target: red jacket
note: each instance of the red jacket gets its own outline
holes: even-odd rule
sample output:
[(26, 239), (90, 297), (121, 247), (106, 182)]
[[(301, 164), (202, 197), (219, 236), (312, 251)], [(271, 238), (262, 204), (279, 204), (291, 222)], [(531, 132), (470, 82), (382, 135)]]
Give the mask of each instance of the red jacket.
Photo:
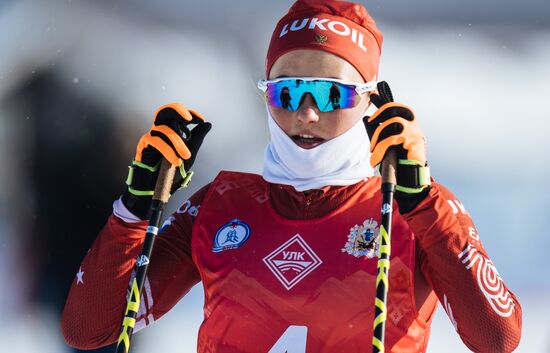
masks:
[[(303, 330), (307, 352), (332, 352), (337, 342), (348, 342), (350, 352), (370, 351), (374, 289), (358, 288), (370, 282), (369, 276), (376, 267), (376, 260), (354, 251), (355, 244), (347, 244), (355, 224), (376, 231), (369, 220), (372, 213), (374, 222), (379, 219), (380, 181), (377, 177), (346, 187), (328, 187), (308, 193), (297, 192), (290, 186), (268, 184), (258, 176), (226, 172), (192, 196), (167, 221), (156, 241), (146, 282), (136, 330), (156, 320), (173, 307), (193, 285), (202, 280), (205, 290), (205, 322), (199, 334), (199, 352), (263, 352), (284, 338), (289, 330)], [(521, 306), (504, 284), (482, 246), (471, 218), (456, 197), (441, 185), (434, 183), (427, 198), (408, 214), (394, 213), (394, 221), (386, 345), (389, 352), (425, 352), (430, 323), (439, 299), (464, 343), (475, 352), (510, 352), (518, 345), (521, 332)], [(70, 291), (62, 318), (62, 330), (67, 343), (78, 348), (89, 349), (113, 343), (117, 340), (126, 303), (124, 297), (136, 258), (141, 249), (147, 222), (127, 223), (112, 215), (84, 260)], [(258, 306), (259, 290), (271, 299)], [(320, 242), (315, 235), (330, 236), (331, 243)], [(332, 255), (326, 251), (339, 245), (341, 253)], [(331, 291), (328, 282), (341, 280)], [(320, 227), (314, 226), (320, 218), (327, 222)], [(315, 302), (323, 303), (328, 310), (320, 310)], [(348, 308), (355, 308), (357, 316), (351, 317)], [(354, 277), (365, 279), (348, 286)], [(353, 325), (363, 335), (353, 336)], [(283, 274), (275, 268), (295, 270)], [(350, 325), (349, 329), (341, 331), (344, 321)], [(303, 272), (308, 272), (296, 282), (295, 277)], [(260, 342), (255, 347), (245, 338)], [(365, 310), (355, 304), (364, 300)], [(286, 248), (276, 252), (277, 243)], [(410, 263), (406, 255), (408, 251), (413, 254)], [(366, 224), (358, 217), (364, 213)], [(402, 305), (404, 297), (410, 304)]]

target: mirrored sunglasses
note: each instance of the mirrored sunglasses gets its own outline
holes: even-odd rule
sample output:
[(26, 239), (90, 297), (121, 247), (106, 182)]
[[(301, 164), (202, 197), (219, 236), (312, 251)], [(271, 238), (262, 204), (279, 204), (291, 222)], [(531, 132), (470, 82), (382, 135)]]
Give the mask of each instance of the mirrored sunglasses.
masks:
[(317, 105), (318, 109), (322, 112), (329, 112), (337, 109), (352, 108), (359, 102), (361, 94), (375, 90), (376, 86), (376, 80), (370, 81), (366, 83), (355, 83), (331, 78), (309, 77), (284, 77), (271, 80), (260, 80), (257, 87), (264, 92), (267, 100), (270, 105), (282, 108), (291, 111), (296, 111), (302, 102), (305, 93), (310, 93)]

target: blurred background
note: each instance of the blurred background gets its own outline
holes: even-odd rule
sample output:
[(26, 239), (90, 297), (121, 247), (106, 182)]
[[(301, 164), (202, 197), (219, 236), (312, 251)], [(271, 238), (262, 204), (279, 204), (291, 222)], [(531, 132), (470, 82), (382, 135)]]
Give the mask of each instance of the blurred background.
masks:
[[(82, 258), (111, 211), (111, 203), (121, 192), (138, 137), (150, 127), (156, 107), (175, 100), (203, 113), (214, 125), (199, 155), (191, 187), (172, 198), (172, 210), (222, 169), (260, 172), (268, 135), (263, 101), (254, 84), (263, 74), (264, 57), (274, 25), (293, 2), (289, 1), (188, 1), (166, 0), (103, 1), (53, 0), (30, 1), (0, 0), (0, 260), (0, 352), (74, 352), (64, 345), (58, 322), (68, 289)], [(456, 193), (473, 217), (484, 244), (501, 275), (523, 305), (523, 337), (517, 352), (550, 352), (550, 235), (548, 229), (550, 194), (548, 190), (550, 114), (545, 102), (550, 91), (550, 4), (547, 0), (513, 1), (372, 1), (361, 1), (373, 15), (385, 36), (380, 77), (391, 83), (396, 99), (413, 107), (428, 139), (428, 154), (433, 176)], [(197, 329), (202, 319), (202, 288), (198, 284), (166, 317), (135, 336), (133, 352), (195, 352)], [(434, 321), (428, 352), (467, 352), (441, 308)]]

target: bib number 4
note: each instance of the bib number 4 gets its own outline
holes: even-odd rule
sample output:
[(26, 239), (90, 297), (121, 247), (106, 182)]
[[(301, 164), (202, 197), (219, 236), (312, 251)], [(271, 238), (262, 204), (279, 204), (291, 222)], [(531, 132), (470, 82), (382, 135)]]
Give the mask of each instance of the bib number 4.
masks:
[(290, 325), (286, 330), (280, 337), (277, 341), (269, 351), (268, 353), (306, 353), (307, 326), (300, 326)]

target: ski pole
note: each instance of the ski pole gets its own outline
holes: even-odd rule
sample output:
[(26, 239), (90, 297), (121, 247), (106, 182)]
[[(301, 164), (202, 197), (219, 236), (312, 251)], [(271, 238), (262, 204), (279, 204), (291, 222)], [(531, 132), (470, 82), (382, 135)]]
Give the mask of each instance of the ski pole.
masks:
[(127, 306), (123, 318), (121, 332), (119, 336), (116, 348), (116, 353), (129, 353), (130, 343), (136, 321), (136, 317), (139, 310), (141, 295), (155, 239), (165, 205), (170, 197), (170, 191), (175, 173), (176, 167), (171, 165), (167, 160), (163, 158), (148, 214), (148, 226), (146, 232), (145, 240), (140, 254), (136, 261), (136, 274), (129, 287), (129, 293), (127, 301)]
[[(373, 353), (384, 353), (384, 345), (385, 327), (387, 315), (387, 308), (386, 306), (389, 283), (389, 276), (391, 245), (391, 233), (393, 201), (396, 184), (396, 175), (397, 155), (395, 150), (390, 148), (387, 152), (381, 164), (381, 180), (382, 204), (381, 211), (380, 244), (377, 268), (378, 272), (376, 280), (375, 315), (373, 326)], [(384, 81), (380, 81), (377, 86), (381, 98), (386, 102), (393, 102), (393, 97), (389, 85)]]

